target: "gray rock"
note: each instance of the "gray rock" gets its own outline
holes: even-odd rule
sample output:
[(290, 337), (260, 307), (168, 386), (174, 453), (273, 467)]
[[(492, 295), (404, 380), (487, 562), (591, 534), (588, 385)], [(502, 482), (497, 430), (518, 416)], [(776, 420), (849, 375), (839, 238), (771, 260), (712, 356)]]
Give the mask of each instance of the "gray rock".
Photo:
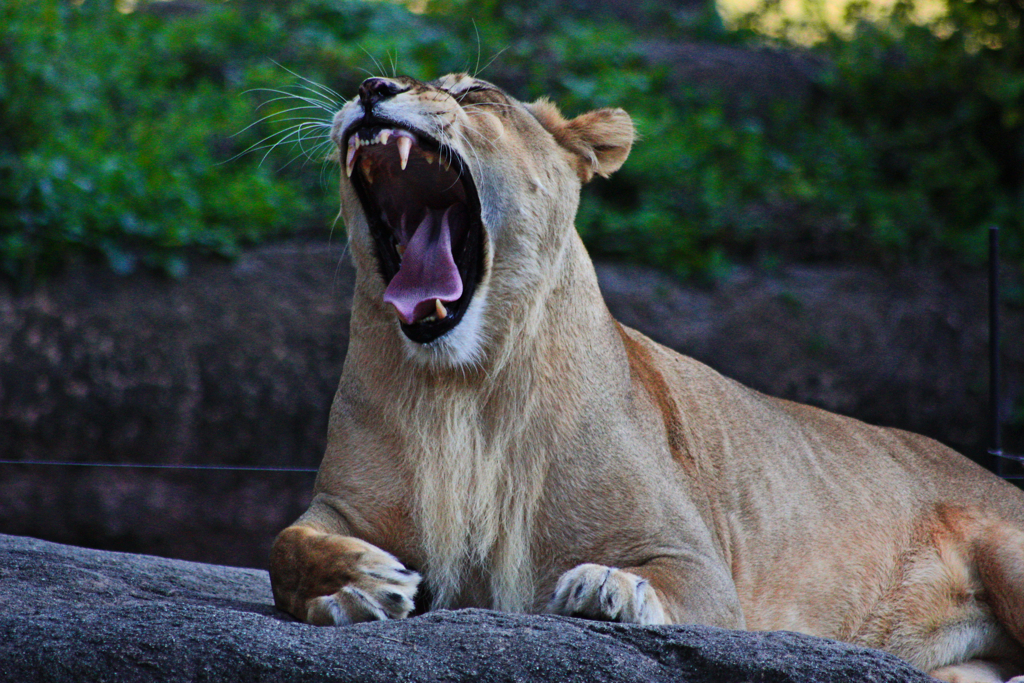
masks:
[(880, 652), (788, 632), (752, 633), (693, 626), (638, 627), (558, 617), (515, 615), (481, 610), (441, 611), (410, 619), (337, 628), (318, 628), (295, 622), (273, 608), (267, 572), (76, 548), (27, 538), (0, 535), (0, 681), (305, 681), (663, 681), (732, 683), (888, 681), (903, 683), (932, 680), (900, 660)]

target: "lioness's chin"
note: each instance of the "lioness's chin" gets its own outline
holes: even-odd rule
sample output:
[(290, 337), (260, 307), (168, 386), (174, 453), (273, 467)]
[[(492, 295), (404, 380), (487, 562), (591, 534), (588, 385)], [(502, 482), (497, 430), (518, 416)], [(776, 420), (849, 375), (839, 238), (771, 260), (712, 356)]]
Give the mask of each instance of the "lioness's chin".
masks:
[(405, 347), (410, 359), (431, 367), (446, 368), (468, 367), (478, 365), (482, 362), (486, 343), (486, 335), (484, 323), (487, 306), (487, 285), (481, 282), (458, 324), (442, 335), (426, 343), (415, 341), (407, 335), (403, 335)]

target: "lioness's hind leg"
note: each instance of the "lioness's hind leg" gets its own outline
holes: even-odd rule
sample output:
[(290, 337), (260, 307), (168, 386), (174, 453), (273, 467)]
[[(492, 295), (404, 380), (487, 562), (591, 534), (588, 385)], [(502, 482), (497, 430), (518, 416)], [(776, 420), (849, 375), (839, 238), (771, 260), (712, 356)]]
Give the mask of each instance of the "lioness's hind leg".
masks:
[[(985, 598), (1001, 627), (1009, 633), (1019, 646), (1024, 646), (1024, 532), (1001, 521), (995, 521), (980, 526), (974, 538), (973, 557), (984, 588)], [(998, 677), (989, 679), (959, 678), (944, 678), (933, 671), (932, 676), (948, 681), (985, 682), (991, 680), (999, 682), (1024, 683), (1024, 658), (1019, 647), (1013, 661), (993, 665), (993, 673)], [(946, 667), (953, 670), (959, 667)], [(964, 666), (975, 662), (967, 662)]]
[[(1019, 644), (1024, 645), (1024, 532), (1001, 522), (993, 522), (982, 527), (974, 540), (974, 558), (985, 589), (986, 597), (997, 619)], [(1024, 674), (1024, 670), (1015, 673)]]
[(941, 680), (970, 682), (1003, 681), (1024, 674), (1024, 646), (1020, 638), (1024, 607), (1024, 534), (1002, 521), (986, 518), (972, 510), (944, 509), (926, 528), (926, 542), (911, 556), (901, 571), (899, 590), (895, 592), (888, 619), (887, 638), (881, 647), (913, 663)]

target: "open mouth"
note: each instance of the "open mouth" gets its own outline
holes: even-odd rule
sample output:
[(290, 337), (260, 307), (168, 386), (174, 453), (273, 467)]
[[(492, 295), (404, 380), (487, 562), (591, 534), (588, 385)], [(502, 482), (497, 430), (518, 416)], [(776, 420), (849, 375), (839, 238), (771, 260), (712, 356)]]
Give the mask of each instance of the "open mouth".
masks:
[(363, 119), (345, 133), (345, 167), (364, 209), (376, 247), (380, 271), (386, 286), (384, 301), (393, 306), (406, 336), (417, 343), (430, 343), (459, 324), (473, 296), (482, 271), (483, 235), (478, 194), (460, 155), (427, 136), (383, 121)]

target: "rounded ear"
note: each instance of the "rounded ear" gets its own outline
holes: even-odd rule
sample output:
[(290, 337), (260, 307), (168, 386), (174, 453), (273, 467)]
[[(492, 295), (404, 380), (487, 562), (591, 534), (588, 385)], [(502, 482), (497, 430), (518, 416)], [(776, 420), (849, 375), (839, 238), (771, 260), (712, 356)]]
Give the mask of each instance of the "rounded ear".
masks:
[(582, 183), (588, 182), (595, 174), (606, 177), (620, 168), (627, 158), (635, 137), (635, 131), (631, 118), (624, 110), (616, 108), (597, 109), (566, 121), (555, 105), (545, 98), (527, 106), (537, 119), (555, 138), (560, 145), (577, 155), (577, 172)]

